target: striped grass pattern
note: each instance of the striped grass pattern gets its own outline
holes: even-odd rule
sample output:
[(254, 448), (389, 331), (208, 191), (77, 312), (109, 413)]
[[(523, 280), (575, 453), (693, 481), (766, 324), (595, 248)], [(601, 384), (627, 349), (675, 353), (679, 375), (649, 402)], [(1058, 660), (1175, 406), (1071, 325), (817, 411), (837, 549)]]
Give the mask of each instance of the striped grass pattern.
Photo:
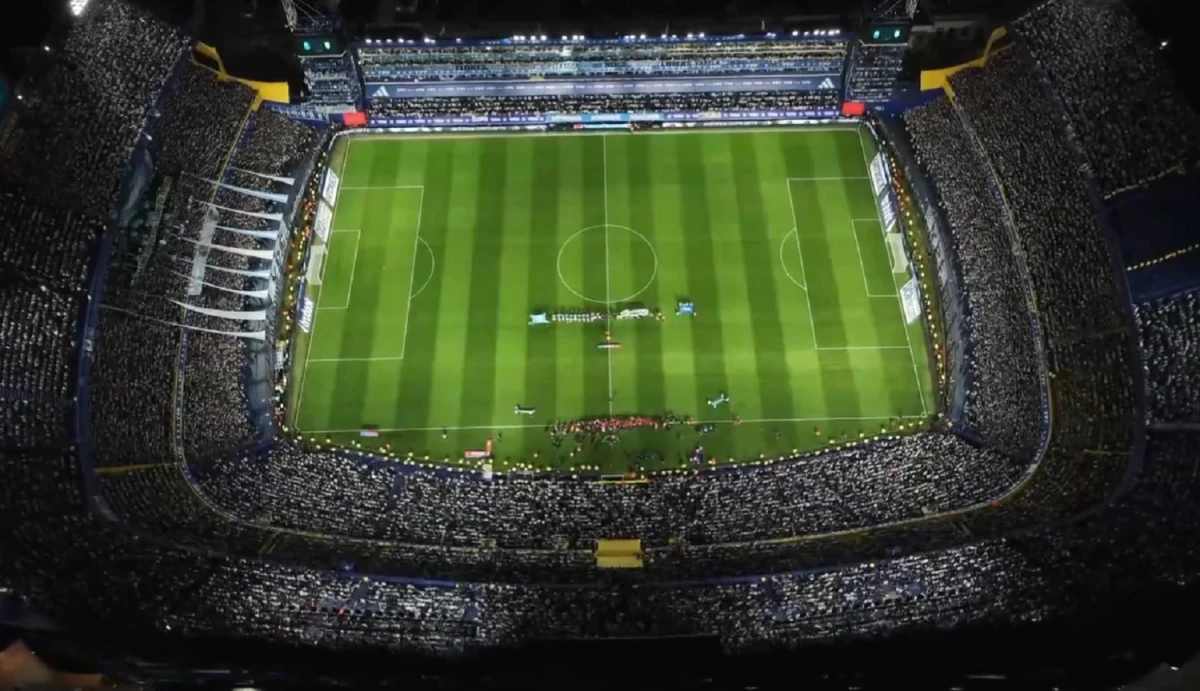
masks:
[[(490, 437), (499, 467), (598, 468), (608, 473), (686, 467), (697, 444), (716, 462), (769, 457), (899, 428), (918, 429), (934, 412), (926, 340), (919, 323), (906, 328), (896, 293), (908, 276), (895, 275), (867, 177), (866, 158), (875, 151), (865, 130), (830, 129), (797, 131), (737, 131), (634, 134), (356, 139), (334, 154), (343, 179), (321, 285), (309, 289), (318, 306), (314, 329), (297, 343), (291, 406), (293, 426), (305, 436), (349, 445), (364, 425), (380, 428), (369, 448), (389, 443), (397, 455), (460, 463), (464, 450), (483, 448)], [(617, 445), (554, 446), (544, 427), (551, 420), (609, 415), (659, 415), (669, 410), (717, 426), (702, 436), (693, 428), (625, 432)], [(527, 326), (533, 309), (603, 309), (605, 305), (659, 308), (666, 319)], [(695, 317), (675, 316), (676, 303), (685, 299), (696, 303)], [(716, 409), (705, 403), (721, 391), (732, 400)], [(607, 328), (620, 349), (599, 350)], [(535, 407), (534, 416), (515, 415), (516, 405)]]

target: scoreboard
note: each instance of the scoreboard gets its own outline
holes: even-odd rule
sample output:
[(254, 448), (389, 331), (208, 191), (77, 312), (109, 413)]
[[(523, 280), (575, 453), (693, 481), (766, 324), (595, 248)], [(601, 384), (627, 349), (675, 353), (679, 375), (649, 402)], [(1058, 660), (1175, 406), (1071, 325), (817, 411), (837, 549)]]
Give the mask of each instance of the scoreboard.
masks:
[(320, 34), (316, 35), (297, 35), (293, 37), (296, 52), (299, 57), (339, 56), (346, 52), (346, 43), (340, 35), (334, 34)]
[(911, 29), (911, 24), (890, 23), (869, 25), (859, 30), (859, 37), (865, 44), (907, 44)]

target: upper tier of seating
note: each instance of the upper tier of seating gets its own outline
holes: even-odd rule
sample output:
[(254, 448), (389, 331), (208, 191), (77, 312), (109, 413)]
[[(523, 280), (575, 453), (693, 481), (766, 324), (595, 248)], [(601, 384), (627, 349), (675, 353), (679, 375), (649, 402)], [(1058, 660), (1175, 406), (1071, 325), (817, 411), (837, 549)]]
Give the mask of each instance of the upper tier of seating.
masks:
[(367, 82), (393, 81), (466, 80), (671, 75), (713, 75), (751, 73), (780, 74), (794, 73), (837, 74), (842, 70), (848, 44), (845, 39), (830, 38), (822, 40), (736, 40), (725, 42), (693, 42), (597, 44), (586, 43), (497, 45), (493, 46), (420, 45), (404, 46), (366, 45), (357, 49), (359, 64)]
[(1105, 196), (1135, 187), (1196, 161), (1200, 153), (1200, 119), (1175, 86), (1152, 38), (1139, 26), (1129, 7), (1121, 2), (1092, 2), (1088, 0), (1053, 0), (1040, 5), (1017, 21), (1014, 26), (1040, 68), (1030, 75), (1048, 80), (1061, 101), (1072, 127)]
[(18, 111), (18, 127), (0, 159), (0, 177), (34, 197), (99, 218), (105, 218), (111, 209), (134, 146), (145, 127), (152, 106), (162, 86), (188, 48), (188, 40), (181, 32), (118, 0), (92, 0), (44, 71), (22, 91), (23, 100)]

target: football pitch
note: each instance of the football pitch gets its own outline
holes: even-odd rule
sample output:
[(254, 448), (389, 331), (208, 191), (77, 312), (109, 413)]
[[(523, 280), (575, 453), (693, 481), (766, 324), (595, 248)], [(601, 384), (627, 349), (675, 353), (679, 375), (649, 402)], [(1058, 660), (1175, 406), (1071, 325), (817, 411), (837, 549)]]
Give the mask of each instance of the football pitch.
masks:
[[(865, 129), (479, 136), (343, 138), (331, 161), (342, 182), (318, 283), (306, 289), (317, 305), (311, 331), (298, 337), (289, 396), (290, 425), (305, 438), (455, 464), (491, 441), (496, 468), (595, 469), (608, 473), (690, 467), (693, 450), (703, 446), (705, 463), (754, 460), (892, 431), (925, 428), (934, 411), (926, 338), (919, 322), (906, 326), (897, 291), (909, 276), (897, 268), (883, 232), (866, 167), (875, 147)], [(695, 420), (695, 424), (624, 431), (611, 439), (555, 444), (545, 427), (551, 422), (610, 416), (659, 416), (668, 412)], [(533, 312), (613, 312), (638, 307), (661, 311), (663, 317), (529, 325)], [(695, 315), (676, 315), (679, 302), (693, 303)], [(378, 429), (379, 438), (361, 438), (363, 427)]]

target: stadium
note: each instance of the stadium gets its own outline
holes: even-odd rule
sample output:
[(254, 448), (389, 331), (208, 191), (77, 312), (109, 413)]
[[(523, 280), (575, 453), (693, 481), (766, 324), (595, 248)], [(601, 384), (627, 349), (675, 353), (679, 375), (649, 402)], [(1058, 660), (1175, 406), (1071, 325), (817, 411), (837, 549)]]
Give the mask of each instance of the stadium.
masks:
[(1171, 633), (1195, 600), (1200, 530), (1200, 248), (1195, 233), (1200, 117), (1173, 75), (1173, 50), (1142, 3), (1080, 0), (978, 3), (969, 18), (929, 1), (864, 5), (829, 20), (818, 2), (800, 19), (767, 4), (724, 22), (576, 21), (577, 4), (465, 20), (422, 2), (394, 8), (401, 23), (341, 15), (291, 0), (248, 10), (215, 2), (191, 15), (133, 0), (73, 0), (0, 91), (0, 615), (8, 639), (71, 655), (112, 680), (238, 686), (375, 683), (374, 669), (424, 685), (761, 685), (777, 667), (820, 688), (871, 688), (880, 678), (959, 688), (1071, 688), (1175, 662), (1189, 639)]

